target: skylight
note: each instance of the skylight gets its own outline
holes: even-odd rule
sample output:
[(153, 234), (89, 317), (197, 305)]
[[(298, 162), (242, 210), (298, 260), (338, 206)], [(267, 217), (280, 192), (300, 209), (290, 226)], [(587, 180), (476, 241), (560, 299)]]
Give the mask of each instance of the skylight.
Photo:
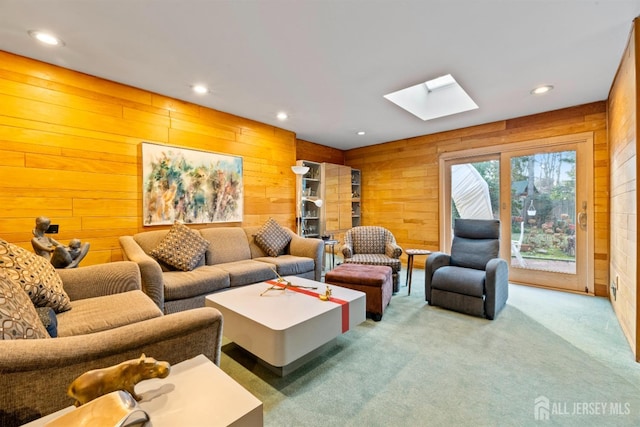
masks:
[(385, 98), (418, 117), (424, 121), (468, 111), (479, 108), (478, 106), (449, 73), (426, 82), (385, 95)]

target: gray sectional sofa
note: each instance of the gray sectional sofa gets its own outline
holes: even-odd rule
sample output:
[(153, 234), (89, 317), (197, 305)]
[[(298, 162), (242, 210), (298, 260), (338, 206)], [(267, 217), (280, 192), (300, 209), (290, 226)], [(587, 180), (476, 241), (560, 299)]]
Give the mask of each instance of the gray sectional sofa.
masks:
[(137, 263), (141, 271), (143, 291), (167, 314), (203, 306), (206, 295), (232, 287), (250, 284), (272, 279), (276, 277), (274, 269), (282, 276), (292, 275), (320, 281), (323, 263), (324, 245), (320, 239), (309, 239), (298, 236), (289, 229), (282, 227), (292, 239), (277, 256), (270, 256), (256, 243), (255, 236), (262, 229), (258, 226), (251, 227), (213, 227), (197, 229), (191, 228), (209, 242), (204, 256), (191, 271), (182, 271), (160, 262), (151, 255), (169, 232), (169, 229), (146, 231), (130, 236), (121, 236), (120, 241), (124, 258)]
[[(88, 370), (107, 367), (131, 359), (139, 358), (142, 354), (175, 364), (202, 354), (219, 365), (223, 319), (219, 311), (209, 307), (164, 316), (160, 310), (141, 290), (139, 269), (134, 262), (115, 262), (100, 265), (58, 270), (70, 305), (66, 311), (56, 314), (57, 338), (51, 338), (49, 332), (27, 339), (0, 339), (0, 426), (17, 426), (72, 405), (73, 401), (66, 393), (67, 387), (74, 379)], [(7, 295), (11, 295), (1, 261), (0, 295), (3, 308), (8, 309)], [(27, 310), (34, 310), (33, 315), (38, 321), (35, 307), (20, 307), (22, 324), (27, 321)], [(10, 325), (11, 321), (4, 311), (5, 326)], [(3, 247), (0, 243), (0, 262), (3, 258)], [(22, 298), (31, 304), (25, 292)], [(20, 294), (12, 303), (14, 307)], [(35, 263), (29, 260), (28, 267)], [(28, 264), (25, 260), (20, 268)], [(4, 248), (11, 247), (5, 242)]]

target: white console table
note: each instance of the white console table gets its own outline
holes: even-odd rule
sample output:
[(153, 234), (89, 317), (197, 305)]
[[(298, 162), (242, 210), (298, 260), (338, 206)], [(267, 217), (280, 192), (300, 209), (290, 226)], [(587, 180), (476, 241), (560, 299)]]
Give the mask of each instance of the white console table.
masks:
[[(153, 379), (142, 381), (136, 385), (136, 392), (143, 397), (139, 404), (149, 415), (150, 421), (147, 426), (160, 427), (191, 426), (189, 427), (223, 426), (246, 427), (263, 426), (263, 404), (255, 397), (204, 356), (201, 355), (172, 366), (170, 375), (164, 379)], [(76, 408), (69, 407), (24, 425), (30, 427), (43, 426), (48, 422)]]

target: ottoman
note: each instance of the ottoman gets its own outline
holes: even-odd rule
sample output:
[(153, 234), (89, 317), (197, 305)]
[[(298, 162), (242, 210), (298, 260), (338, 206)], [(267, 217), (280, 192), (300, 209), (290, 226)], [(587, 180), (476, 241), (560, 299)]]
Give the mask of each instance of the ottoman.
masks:
[(387, 266), (381, 266), (354, 264), (342, 264), (325, 274), (325, 283), (360, 291), (366, 294), (366, 313), (376, 321), (380, 321), (386, 307), (390, 302), (393, 289), (392, 268)]

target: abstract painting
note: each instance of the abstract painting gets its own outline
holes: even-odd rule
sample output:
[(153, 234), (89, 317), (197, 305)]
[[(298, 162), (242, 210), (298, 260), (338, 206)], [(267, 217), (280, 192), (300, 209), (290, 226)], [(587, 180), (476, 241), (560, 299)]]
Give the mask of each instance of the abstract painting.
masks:
[(142, 143), (143, 221), (144, 226), (171, 224), (177, 220), (187, 223), (241, 222), (243, 215), (243, 204), (242, 157), (147, 143)]

